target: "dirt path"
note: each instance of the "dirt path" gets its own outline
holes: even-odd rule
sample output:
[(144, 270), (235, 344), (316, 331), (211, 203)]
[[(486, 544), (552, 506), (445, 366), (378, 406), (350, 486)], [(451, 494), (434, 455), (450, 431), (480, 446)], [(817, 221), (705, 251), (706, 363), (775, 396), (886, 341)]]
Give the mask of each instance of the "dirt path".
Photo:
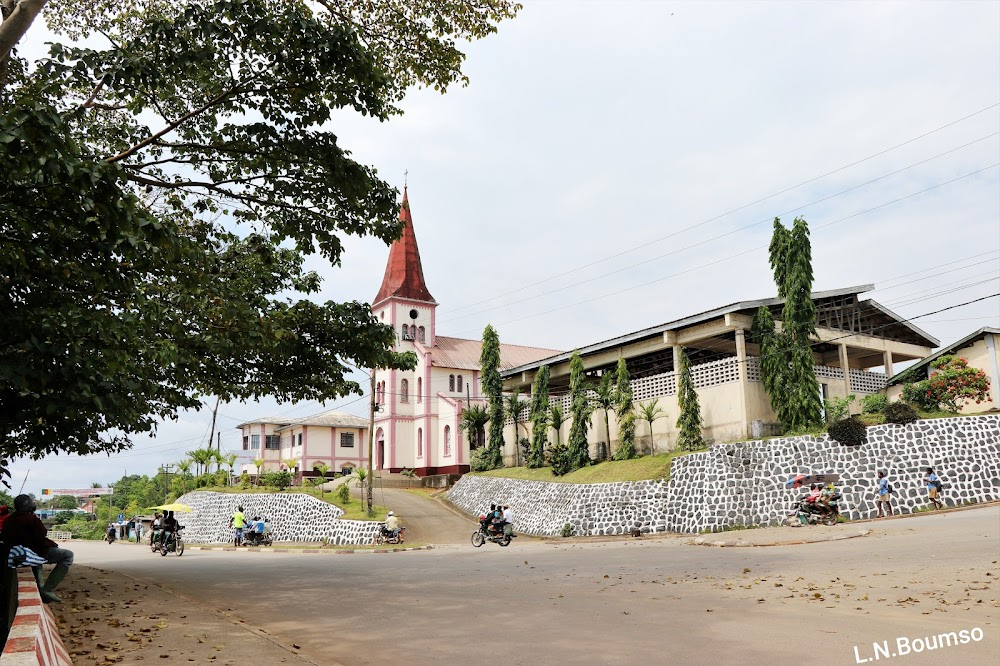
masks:
[(56, 617), (61, 636), (75, 664), (133, 664), (162, 661), (166, 663), (264, 664), (315, 665), (313, 661), (297, 655), (297, 645), (282, 643), (258, 629), (252, 629), (225, 612), (207, 608), (175, 592), (169, 592), (147, 581), (142, 581), (114, 572), (78, 565), (58, 589), (64, 603), (50, 605)]

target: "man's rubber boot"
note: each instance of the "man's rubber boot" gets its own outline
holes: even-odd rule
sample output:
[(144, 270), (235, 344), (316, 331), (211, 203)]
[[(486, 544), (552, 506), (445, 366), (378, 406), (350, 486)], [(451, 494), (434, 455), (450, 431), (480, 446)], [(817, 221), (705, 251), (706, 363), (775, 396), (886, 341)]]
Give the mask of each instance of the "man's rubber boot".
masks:
[(62, 581), (68, 573), (70, 567), (63, 565), (57, 565), (50, 573), (44, 585), (40, 590), (40, 594), (44, 602), (49, 603), (58, 603), (62, 601), (53, 591)]

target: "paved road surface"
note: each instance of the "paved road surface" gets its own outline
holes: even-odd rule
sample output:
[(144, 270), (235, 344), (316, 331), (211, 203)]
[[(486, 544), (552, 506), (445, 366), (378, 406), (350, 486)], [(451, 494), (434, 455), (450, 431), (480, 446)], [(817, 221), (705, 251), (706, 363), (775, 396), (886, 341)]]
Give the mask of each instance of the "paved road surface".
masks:
[(886, 641), (894, 652), (899, 638), (909, 640), (980, 628), (983, 638), (969, 644), (897, 656), (901, 665), (953, 662), (971, 665), (1000, 663), (1000, 583), (1000, 506), (876, 523), (869, 537), (819, 544), (754, 548), (719, 548), (687, 545), (685, 538), (579, 544), (517, 540), (507, 549), (489, 543), (479, 550), (466, 545), (388, 554), (318, 555), (189, 550), (183, 558), (155, 556), (138, 547), (75, 543), (78, 562), (150, 579), (267, 630), (276, 639), (298, 644), (316, 663), (373, 664), (592, 664), (599, 663), (756, 664), (810, 661), (830, 664), (855, 664), (874, 655), (872, 644)]
[(402, 523), (407, 528), (405, 537), (408, 544), (469, 544), (472, 532), (479, 526), (476, 521), (466, 518), (444, 506), (442, 502), (402, 489), (376, 487), (374, 491), (373, 503), (388, 507), (400, 516)]

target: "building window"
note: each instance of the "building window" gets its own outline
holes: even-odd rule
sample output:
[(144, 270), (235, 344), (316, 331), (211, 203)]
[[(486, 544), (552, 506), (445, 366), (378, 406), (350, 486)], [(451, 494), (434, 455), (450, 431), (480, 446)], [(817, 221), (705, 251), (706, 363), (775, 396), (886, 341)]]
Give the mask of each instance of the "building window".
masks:
[(302, 446), (303, 442), (303, 435), (304, 434), (300, 433), (297, 436), (297, 444), (298, 446)]
[(400, 402), (408, 402), (408, 379), (402, 379), (400, 385)]
[(340, 434), (340, 446), (346, 448), (353, 448), (355, 444), (354, 433), (344, 432)]
[(417, 377), (417, 391), (416, 398), (418, 403), (422, 402), (422, 378)]
[(457, 392), (461, 393), (463, 390), (463, 378), (462, 374), (457, 376), (456, 384), (456, 388)]
[(249, 439), (248, 435), (243, 437), (242, 445), (242, 449), (244, 450), (248, 450), (249, 444)]
[(250, 450), (260, 450), (260, 435), (251, 435), (250, 444)]
[(280, 436), (276, 435), (265, 435), (265, 449), (270, 450), (278, 450), (280, 447)]
[(422, 429), (418, 427), (417, 434), (417, 457), (423, 457), (422, 436)]
[(417, 330), (417, 338), (421, 343), (425, 343), (425, 327), (421, 326)]
[(405, 324), (402, 327), (402, 336), (404, 340), (413, 340), (415, 336), (416, 328), (415, 326), (409, 326)]
[(455, 390), (455, 375), (449, 375), (449, 392), (454, 392)]
[(451, 431), (450, 426), (446, 425), (444, 428), (444, 435), (443, 439), (444, 443), (444, 455), (448, 457), (451, 453)]

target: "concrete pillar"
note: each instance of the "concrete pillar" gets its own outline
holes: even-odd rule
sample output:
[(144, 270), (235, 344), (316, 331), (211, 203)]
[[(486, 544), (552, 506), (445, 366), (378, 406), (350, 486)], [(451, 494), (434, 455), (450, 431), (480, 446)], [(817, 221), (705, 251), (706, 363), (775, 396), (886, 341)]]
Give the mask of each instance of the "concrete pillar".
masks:
[(747, 361), (745, 334), (745, 329), (736, 329), (735, 334), (736, 349), (739, 378), (740, 403), (741, 413), (741, 438), (748, 439), (751, 431), (749, 422), (748, 405), (748, 384)]
[(672, 347), (673, 355), (673, 364), (675, 373), (679, 373), (680, 366), (681, 362), (681, 357), (682, 347), (679, 345), (675, 345)]
[(850, 372), (848, 350), (848, 346), (842, 343), (839, 347), (840, 361), (844, 374), (844, 379), (845, 395), (850, 395), (852, 392), (850, 382)]
[(891, 351), (887, 350), (883, 353), (884, 359), (884, 363), (885, 373), (887, 377), (891, 377), (894, 373), (893, 364), (893, 355)]

